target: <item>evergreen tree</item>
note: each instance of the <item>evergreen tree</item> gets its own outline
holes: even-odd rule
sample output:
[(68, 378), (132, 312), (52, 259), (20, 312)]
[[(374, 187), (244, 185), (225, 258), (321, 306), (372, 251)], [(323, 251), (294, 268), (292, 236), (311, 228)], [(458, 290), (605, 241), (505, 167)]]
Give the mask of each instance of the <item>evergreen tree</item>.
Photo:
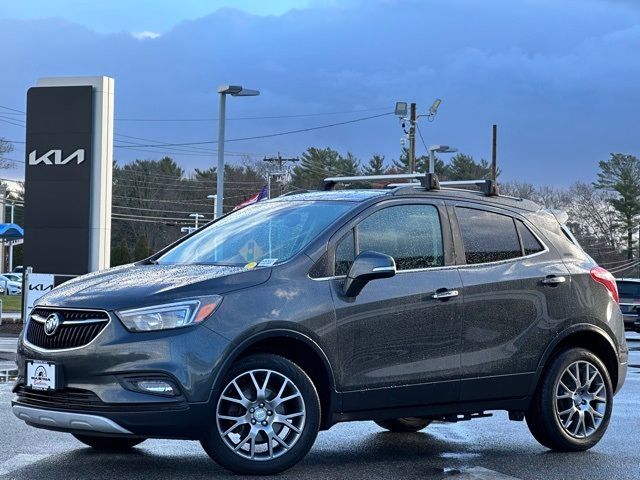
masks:
[(451, 160), (449, 164), (444, 166), (442, 173), (442, 178), (448, 180), (464, 180), (487, 179), (491, 177), (491, 168), (489, 162), (483, 159), (478, 162), (475, 161), (472, 156), (461, 153), (457, 153)]
[(153, 253), (149, 244), (148, 240), (146, 236), (142, 236), (137, 239), (135, 246), (134, 253), (134, 260), (137, 261), (144, 259), (148, 257)]
[(615, 210), (621, 226), (627, 237), (627, 258), (632, 260), (634, 247), (633, 234), (638, 225), (638, 219), (640, 215), (640, 160), (633, 155), (617, 154), (611, 154), (611, 159), (598, 162), (601, 170), (597, 175), (599, 179), (593, 184), (596, 188), (616, 193), (613, 197), (607, 200)]
[(129, 248), (124, 239), (121, 239), (118, 245), (111, 248), (111, 267), (127, 264), (131, 262), (131, 256)]
[(381, 175), (385, 173), (387, 169), (385, 165), (385, 159), (383, 155), (374, 154), (367, 164), (362, 169), (362, 173), (365, 175)]
[(330, 148), (321, 149), (314, 147), (310, 147), (301, 155), (301, 161), (293, 169), (293, 186), (304, 189), (318, 189), (324, 178), (339, 175), (357, 175), (359, 170), (359, 162), (351, 153), (342, 158), (338, 152)]

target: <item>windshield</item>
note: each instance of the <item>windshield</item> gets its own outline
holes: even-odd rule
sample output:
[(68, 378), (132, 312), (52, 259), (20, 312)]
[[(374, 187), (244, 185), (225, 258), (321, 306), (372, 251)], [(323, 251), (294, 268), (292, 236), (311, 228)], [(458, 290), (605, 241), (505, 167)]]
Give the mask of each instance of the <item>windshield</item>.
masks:
[(287, 202), (267, 202), (254, 204), (225, 217), (197, 233), (157, 259), (158, 264), (205, 264), (239, 266), (250, 268), (258, 266), (269, 266), (286, 261), (305, 247), (318, 235), (339, 217), (352, 208), (353, 204), (336, 202), (310, 202), (291, 201)]

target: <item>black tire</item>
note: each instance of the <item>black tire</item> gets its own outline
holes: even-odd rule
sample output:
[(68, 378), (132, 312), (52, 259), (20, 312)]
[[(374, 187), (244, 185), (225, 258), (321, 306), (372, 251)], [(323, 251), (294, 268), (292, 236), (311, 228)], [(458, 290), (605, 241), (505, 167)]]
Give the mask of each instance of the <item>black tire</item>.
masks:
[[(561, 352), (552, 360), (543, 374), (529, 409), (526, 413), (526, 420), (531, 433), (538, 442), (549, 449), (565, 452), (572, 452), (588, 450), (599, 442), (608, 427), (611, 415), (613, 399), (613, 390), (610, 376), (603, 362), (590, 351), (579, 348), (573, 348)], [(598, 426), (591, 421), (591, 426), (595, 428), (593, 432), (587, 435), (587, 427), (583, 426), (584, 438), (579, 438), (567, 431), (562, 425), (556, 402), (556, 392), (560, 391), (559, 382), (566, 369), (576, 362), (587, 362), (597, 369), (601, 377), (603, 389), (606, 393), (606, 405), (600, 407), (602, 417)], [(569, 430), (576, 424), (580, 436), (579, 413), (577, 419), (572, 412), (563, 421), (570, 424)], [(569, 402), (569, 409), (574, 404), (574, 400), (568, 399), (564, 402)], [(588, 401), (585, 408), (593, 403)], [(591, 419), (596, 418), (591, 414)]]
[[(208, 426), (201, 443), (203, 448), (212, 459), (222, 466), (238, 474), (249, 475), (269, 475), (279, 473), (297, 464), (308, 452), (315, 441), (319, 429), (321, 415), (319, 398), (315, 386), (307, 374), (293, 362), (280, 356), (269, 354), (256, 354), (238, 360), (224, 377), (213, 396), (214, 423)], [(274, 421), (264, 428), (254, 422), (255, 430), (252, 425), (244, 423), (223, 438), (223, 431), (233, 427), (238, 422), (218, 418), (218, 409), (233, 408), (233, 402), (220, 398), (234, 396), (241, 398), (231, 383), (234, 379), (248, 399), (252, 399), (250, 405), (258, 416), (258, 408), (261, 404), (257, 388), (249, 386), (244, 391), (242, 381), (250, 372), (254, 372), (257, 382), (266, 393), (264, 406), (262, 413), (271, 406), (273, 411), (269, 411)], [(297, 411), (301, 409), (304, 413), (297, 426), (298, 433), (275, 421), (275, 416), (287, 414), (287, 408)], [(289, 401), (285, 405), (297, 404), (293, 407), (276, 405), (276, 391), (284, 384), (301, 395)], [(252, 459), (245, 456), (251, 453), (252, 441), (241, 446), (240, 454), (233, 451), (233, 447), (242, 443), (255, 431), (259, 432), (253, 442), (256, 451), (259, 447), (263, 450)], [(292, 436), (295, 440), (290, 440), (286, 449), (266, 436), (267, 427), (279, 437), (284, 432), (286, 442)], [(234, 417), (255, 420), (249, 408), (239, 404)], [(232, 445), (230, 435), (237, 435), (238, 441)], [(266, 379), (266, 371), (271, 371), (271, 380)], [(267, 445), (273, 445), (273, 454), (269, 448), (265, 454), (264, 449), (268, 449)], [(291, 384), (286, 384), (282, 377), (288, 379)], [(266, 387), (268, 382), (273, 382), (270, 387)], [(226, 417), (231, 414), (223, 412)], [(245, 447), (251, 451), (246, 453)], [(277, 449), (279, 456), (275, 456)], [(229, 422), (223, 426), (223, 422)]]
[(141, 438), (107, 437), (96, 436), (80, 434), (72, 434), (76, 439), (84, 444), (97, 450), (108, 451), (126, 451), (145, 441), (147, 439)]
[(386, 420), (374, 421), (377, 425), (391, 432), (398, 433), (412, 433), (417, 432), (427, 427), (432, 421), (428, 419), (424, 419), (415, 417), (403, 417), (399, 418)]

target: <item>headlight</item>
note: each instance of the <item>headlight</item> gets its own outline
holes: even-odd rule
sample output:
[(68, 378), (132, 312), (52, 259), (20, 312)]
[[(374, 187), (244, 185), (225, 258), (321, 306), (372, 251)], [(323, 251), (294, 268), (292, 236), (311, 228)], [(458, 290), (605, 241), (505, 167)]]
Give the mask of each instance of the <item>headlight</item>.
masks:
[(211, 296), (202, 298), (191, 299), (148, 307), (122, 310), (115, 312), (118, 317), (129, 331), (134, 332), (152, 331), (185, 327), (199, 323), (205, 319), (215, 311), (222, 301), (222, 297), (218, 296)]

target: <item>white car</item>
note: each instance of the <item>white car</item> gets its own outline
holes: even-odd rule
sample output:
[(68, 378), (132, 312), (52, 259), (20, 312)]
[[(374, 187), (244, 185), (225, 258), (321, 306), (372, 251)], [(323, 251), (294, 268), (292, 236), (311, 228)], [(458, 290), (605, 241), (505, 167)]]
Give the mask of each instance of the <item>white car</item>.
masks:
[(6, 294), (11, 295), (20, 295), (22, 292), (22, 281), (15, 281), (15, 275), (11, 274), (2, 274), (0, 277), (0, 286), (5, 288)]

